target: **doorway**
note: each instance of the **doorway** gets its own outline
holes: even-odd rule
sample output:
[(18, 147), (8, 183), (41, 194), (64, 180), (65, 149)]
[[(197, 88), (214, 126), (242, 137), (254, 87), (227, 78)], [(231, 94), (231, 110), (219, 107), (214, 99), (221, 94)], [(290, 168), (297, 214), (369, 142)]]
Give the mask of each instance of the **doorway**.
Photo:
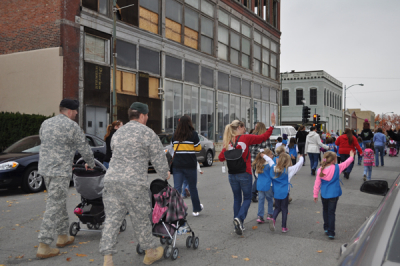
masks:
[(107, 129), (107, 108), (101, 107), (86, 106), (86, 133), (94, 135), (102, 139), (103, 139), (106, 133)]

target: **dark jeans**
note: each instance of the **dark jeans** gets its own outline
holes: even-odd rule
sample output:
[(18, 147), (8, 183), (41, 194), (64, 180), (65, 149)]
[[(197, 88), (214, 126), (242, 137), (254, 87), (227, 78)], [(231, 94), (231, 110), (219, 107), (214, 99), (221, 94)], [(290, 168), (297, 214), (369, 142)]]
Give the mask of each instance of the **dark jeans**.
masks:
[[(342, 172), (351, 173), (352, 170), (354, 165), (354, 161)], [(350, 156), (349, 154), (340, 154), (341, 161), (342, 163), (347, 160)]]
[(287, 228), (286, 224), (287, 222), (288, 208), (289, 200), (289, 195), (284, 199), (276, 199), (275, 197), (275, 207), (273, 215), (273, 219), (276, 220), (277, 217), (282, 210), (282, 228)]
[(382, 166), (384, 166), (384, 146), (375, 146), (375, 162), (376, 166), (379, 166), (379, 154), (377, 153), (380, 153), (381, 163)]
[(310, 165), (311, 169), (312, 169), (316, 170), (318, 166), (318, 162), (320, 153), (308, 153), (308, 155), (310, 159)]
[(305, 165), (305, 159), (306, 159), (304, 155), (305, 151), (305, 144), (304, 142), (302, 143), (298, 143), (298, 146), (299, 154), (303, 155), (303, 159), (304, 159), (303, 165)]
[[(247, 213), (251, 203), (252, 192), (251, 194), (252, 186), (252, 175), (248, 173), (242, 173), (240, 174), (230, 174), (228, 175), (234, 198), (234, 204), (233, 208), (234, 212), (234, 218), (239, 218), (243, 222), (247, 216)], [(190, 183), (189, 186), (190, 188)]]
[(291, 158), (292, 162), (293, 167), (296, 163), (296, 160), (298, 159), (294, 158), (296, 159), (292, 159)]
[(256, 192), (258, 192), (257, 189), (257, 182), (258, 178), (255, 175), (255, 169), (251, 170), (253, 171), (254, 181), (252, 187), (252, 197), (255, 198), (256, 198), (258, 193)]
[(335, 236), (335, 213), (337, 204), (339, 197), (334, 198), (326, 199), (321, 196), (321, 199), (323, 207), (324, 230), (326, 231), (327, 229), (329, 237), (330, 236)]
[(198, 194), (197, 185), (197, 169), (195, 168), (191, 169), (181, 168), (177, 168), (173, 167), (174, 187), (179, 193), (180, 194), (182, 194), (182, 187), (184, 180), (185, 179), (186, 179), (189, 186), (189, 191), (191, 195), (192, 204), (193, 208), (193, 212), (200, 212), (201, 210), (200, 202)]

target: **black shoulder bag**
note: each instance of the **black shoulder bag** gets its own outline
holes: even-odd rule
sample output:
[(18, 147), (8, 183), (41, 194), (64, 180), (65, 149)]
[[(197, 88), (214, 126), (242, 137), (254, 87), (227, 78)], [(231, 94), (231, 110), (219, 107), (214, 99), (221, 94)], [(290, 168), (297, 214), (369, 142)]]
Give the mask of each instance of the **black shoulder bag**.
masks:
[[(246, 163), (243, 158), (242, 155), (243, 152), (242, 149), (236, 149), (240, 137), (239, 135), (234, 145), (231, 140), (230, 144), (231, 143), (233, 147), (233, 149), (232, 150), (228, 150), (224, 152), (224, 156), (227, 162), (228, 169), (228, 173), (231, 174), (236, 174), (245, 173), (246, 171)], [(247, 160), (248, 158), (248, 153), (246, 159)]]

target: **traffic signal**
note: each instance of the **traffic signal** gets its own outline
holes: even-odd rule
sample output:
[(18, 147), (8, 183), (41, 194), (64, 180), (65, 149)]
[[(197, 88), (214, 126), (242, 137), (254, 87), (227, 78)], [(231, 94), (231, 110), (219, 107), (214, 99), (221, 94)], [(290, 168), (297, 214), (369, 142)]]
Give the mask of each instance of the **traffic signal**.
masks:
[(313, 123), (316, 124), (317, 118), (317, 114), (314, 114), (313, 117)]
[(302, 121), (304, 125), (306, 123), (310, 120), (308, 120), (310, 117), (310, 108), (306, 106), (303, 106), (302, 117)]
[(316, 120), (317, 124), (320, 124), (320, 115), (317, 114), (316, 116)]

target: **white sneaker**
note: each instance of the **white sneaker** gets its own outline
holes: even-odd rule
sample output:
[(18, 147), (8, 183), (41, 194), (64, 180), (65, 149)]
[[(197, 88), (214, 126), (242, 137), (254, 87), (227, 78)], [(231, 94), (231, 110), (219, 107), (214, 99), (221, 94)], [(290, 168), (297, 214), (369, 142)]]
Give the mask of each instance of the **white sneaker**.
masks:
[[(192, 212), (193, 216), (199, 216), (200, 212), (193, 212), (193, 214)], [(204, 208), (203, 204), (200, 204), (201, 208), (202, 211)]]

